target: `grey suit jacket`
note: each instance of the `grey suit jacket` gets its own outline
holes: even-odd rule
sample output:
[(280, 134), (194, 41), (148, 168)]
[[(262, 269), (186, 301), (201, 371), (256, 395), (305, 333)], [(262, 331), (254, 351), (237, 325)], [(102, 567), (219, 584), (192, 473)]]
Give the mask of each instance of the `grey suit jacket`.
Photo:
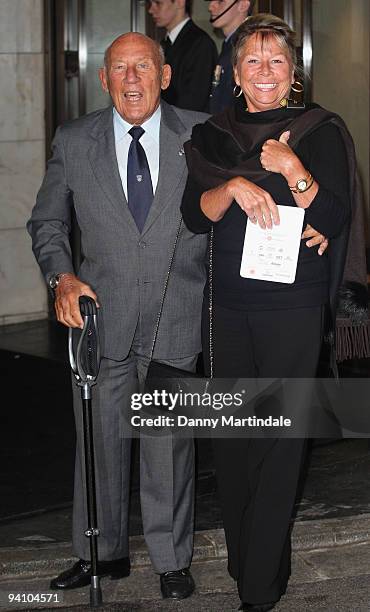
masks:
[[(141, 236), (128, 208), (119, 173), (114, 140), (112, 107), (97, 111), (58, 127), (53, 144), (53, 152), (27, 228), (31, 236), (34, 253), (47, 282), (52, 274), (60, 272), (74, 272), (96, 292), (100, 303), (99, 324), (102, 337), (102, 355), (114, 359), (124, 359), (128, 354), (136, 328), (139, 323), (146, 353), (151, 344), (165, 279), (180, 217), (180, 205), (187, 177), (186, 161), (182, 149), (183, 143), (190, 138), (192, 125), (205, 121), (207, 116), (201, 113), (177, 109), (161, 102), (162, 113), (160, 131), (160, 170), (154, 199)], [(206, 236), (192, 234), (183, 224), (169, 283), (154, 356), (160, 359), (173, 359), (195, 354), (201, 350), (200, 329), (202, 295), (205, 279)], [(81, 232), (83, 259), (80, 270), (73, 270), (69, 239), (72, 206), (74, 207)]]

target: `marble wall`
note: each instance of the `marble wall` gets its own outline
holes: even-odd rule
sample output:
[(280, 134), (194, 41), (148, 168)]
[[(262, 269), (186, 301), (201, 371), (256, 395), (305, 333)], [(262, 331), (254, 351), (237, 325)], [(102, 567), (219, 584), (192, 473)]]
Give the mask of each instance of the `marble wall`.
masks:
[(345, 120), (355, 142), (359, 169), (364, 191), (364, 206), (368, 224), (368, 246), (370, 244), (369, 145), (369, 106), (370, 100), (369, 77), (369, 0), (357, 0), (353, 3), (346, 0), (313, 0), (312, 6), (313, 22), (313, 97), (315, 101), (337, 113)]
[(1, 84), (0, 111), (0, 325), (47, 317), (47, 292), (31, 250), (31, 242), (25, 227), (44, 173), (45, 157), (43, 37), (42, 0), (0, 0), (0, 80)]

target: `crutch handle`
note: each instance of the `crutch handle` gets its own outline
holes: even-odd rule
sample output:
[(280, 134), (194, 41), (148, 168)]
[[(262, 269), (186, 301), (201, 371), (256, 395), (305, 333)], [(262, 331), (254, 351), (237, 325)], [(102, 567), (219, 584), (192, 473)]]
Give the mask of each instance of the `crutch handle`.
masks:
[(97, 320), (97, 309), (95, 301), (89, 296), (84, 295), (79, 298), (80, 313), (83, 321), (83, 329), (75, 328), (69, 328), (68, 343), (68, 348), (70, 365), (78, 386), (91, 386), (95, 384), (98, 375), (100, 363), (100, 347)]

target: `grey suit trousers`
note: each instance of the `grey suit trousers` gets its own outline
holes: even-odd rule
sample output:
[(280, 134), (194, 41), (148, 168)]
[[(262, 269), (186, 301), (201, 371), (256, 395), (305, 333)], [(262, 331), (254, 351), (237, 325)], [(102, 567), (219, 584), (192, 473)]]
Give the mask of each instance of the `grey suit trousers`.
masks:
[[(97, 489), (97, 510), (100, 535), (98, 541), (100, 560), (113, 560), (129, 555), (128, 521), (131, 445), (129, 418), (138, 412), (132, 411), (130, 404), (131, 393), (136, 392), (145, 379), (148, 362), (141, 345), (140, 335), (137, 330), (129, 356), (121, 361), (102, 358), (97, 386), (93, 387), (92, 399)], [(140, 493), (144, 534), (153, 566), (157, 574), (190, 566), (193, 546), (194, 478), (194, 441), (168, 432), (162, 436), (140, 436)], [(74, 551), (78, 557), (89, 559), (90, 555), (88, 538), (84, 534), (87, 524), (87, 517), (83, 449), (82, 408), (80, 389), (73, 383), (74, 404), (77, 436), (73, 520), (73, 539)], [(189, 357), (169, 361), (165, 363), (191, 371), (195, 370), (197, 354)]]

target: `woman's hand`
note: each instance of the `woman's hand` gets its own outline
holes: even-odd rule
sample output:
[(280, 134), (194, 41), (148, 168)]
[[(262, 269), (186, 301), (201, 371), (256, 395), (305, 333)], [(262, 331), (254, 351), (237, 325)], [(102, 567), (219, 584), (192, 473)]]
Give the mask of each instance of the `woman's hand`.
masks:
[(250, 181), (242, 177), (236, 177), (228, 181), (227, 188), (230, 197), (237, 202), (241, 209), (245, 212), (252, 223), (258, 223), (262, 229), (272, 228), (273, 224), (279, 225), (279, 215), (277, 206), (270, 194), (266, 191)]
[[(271, 139), (267, 140), (263, 145), (260, 157), (260, 161), (263, 168), (271, 172), (280, 173), (286, 180), (289, 187), (295, 186), (298, 180), (306, 177), (310, 174), (297, 156), (289, 146), (288, 141), (291, 133), (287, 131), (282, 133), (278, 141)], [(318, 192), (319, 186), (315, 179), (314, 179), (309, 188), (303, 192), (292, 192), (292, 195), (298, 207), (305, 209), (309, 207), (316, 196)]]
[(267, 140), (263, 145), (260, 159), (262, 167), (268, 171), (282, 174), (285, 178), (293, 174), (304, 175), (305, 171), (304, 167), (297, 156), (289, 146), (288, 142), (291, 132), (287, 131), (281, 134), (279, 141), (272, 139)]
[(305, 229), (302, 234), (301, 239), (305, 239), (309, 238), (306, 243), (306, 246), (310, 248), (314, 246), (319, 245), (318, 253), (320, 256), (324, 253), (327, 248), (329, 243), (327, 238), (312, 227), (308, 223)]

